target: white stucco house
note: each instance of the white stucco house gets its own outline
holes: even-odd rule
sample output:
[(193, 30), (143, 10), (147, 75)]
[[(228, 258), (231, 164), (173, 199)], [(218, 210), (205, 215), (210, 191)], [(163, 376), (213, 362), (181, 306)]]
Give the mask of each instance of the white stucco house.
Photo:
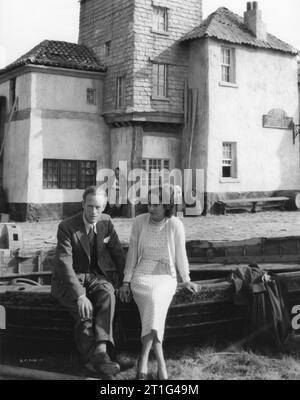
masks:
[[(243, 197), (284, 195), (291, 196), (300, 191), (300, 157), (299, 138), (293, 142), (293, 126), (299, 124), (299, 110), (297, 50), (268, 33), (256, 1), (248, 4), (243, 17), (237, 15), (225, 8), (220, 8), (206, 19), (202, 20), (202, 1), (158, 0), (133, 1), (81, 0), (79, 44), (46, 40), (0, 72), (0, 138), (3, 150), (0, 166), (2, 185), (8, 196), (8, 211), (13, 219), (19, 220), (61, 217), (72, 214), (79, 209), (83, 190), (88, 185), (98, 183), (97, 175), (100, 169), (117, 167), (119, 161), (127, 161), (129, 169), (140, 167), (151, 173), (155, 168), (204, 169), (205, 212), (212, 212), (218, 200)], [(16, 110), (9, 125), (10, 112), (17, 97)], [(127, 9), (126, 13), (117, 12), (121, 6)]]

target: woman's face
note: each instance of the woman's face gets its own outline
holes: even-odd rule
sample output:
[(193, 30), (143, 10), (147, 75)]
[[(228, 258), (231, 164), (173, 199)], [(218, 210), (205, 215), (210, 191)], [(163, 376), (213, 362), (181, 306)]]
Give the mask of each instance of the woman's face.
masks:
[(149, 204), (148, 206), (148, 210), (153, 221), (157, 221), (158, 222), (164, 219), (165, 215), (165, 209), (163, 205), (161, 204)]

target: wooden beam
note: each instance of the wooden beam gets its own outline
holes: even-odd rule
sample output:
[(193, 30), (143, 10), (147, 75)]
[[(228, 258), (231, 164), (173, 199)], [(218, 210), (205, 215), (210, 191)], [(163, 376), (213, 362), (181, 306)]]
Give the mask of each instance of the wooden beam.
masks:
[(99, 379), (89, 377), (69, 375), (52, 372), (31, 369), (12, 366), (8, 365), (0, 364), (0, 377), (8, 377), (17, 379), (30, 380), (97, 380)]

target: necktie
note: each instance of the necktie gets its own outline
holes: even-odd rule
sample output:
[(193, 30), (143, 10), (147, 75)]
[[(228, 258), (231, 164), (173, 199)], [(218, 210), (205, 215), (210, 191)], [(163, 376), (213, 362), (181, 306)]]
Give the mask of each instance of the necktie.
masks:
[(90, 226), (90, 231), (89, 229), (88, 237), (91, 249), (92, 248), (93, 248), (95, 237), (94, 226)]

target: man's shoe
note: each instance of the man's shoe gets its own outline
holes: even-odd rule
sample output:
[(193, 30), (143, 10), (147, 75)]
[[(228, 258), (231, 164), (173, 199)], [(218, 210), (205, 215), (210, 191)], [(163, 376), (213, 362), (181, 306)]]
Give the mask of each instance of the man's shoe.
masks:
[(108, 354), (103, 352), (97, 354), (92, 356), (88, 363), (86, 364), (86, 368), (92, 372), (107, 375), (115, 375), (120, 372), (120, 367), (118, 363), (111, 360)]

